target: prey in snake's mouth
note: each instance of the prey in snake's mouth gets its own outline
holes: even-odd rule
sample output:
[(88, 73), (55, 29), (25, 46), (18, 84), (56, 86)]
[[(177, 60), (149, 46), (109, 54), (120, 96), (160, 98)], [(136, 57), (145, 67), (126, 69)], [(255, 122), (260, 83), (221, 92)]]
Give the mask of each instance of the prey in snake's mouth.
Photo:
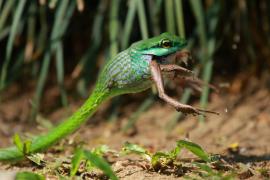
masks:
[(173, 75), (173, 77), (180, 76), (194, 76), (194, 73), (190, 70), (189, 70), (182, 66), (182, 65), (187, 66), (188, 64), (188, 60), (192, 59), (191, 58), (190, 53), (188, 50), (182, 49), (184, 50), (181, 50), (171, 54), (161, 56), (157, 56), (153, 55), (152, 57), (152, 61), (156, 61), (161, 71), (161, 72), (165, 72), (163, 74), (169, 75)]
[(179, 63), (184, 65), (186, 66), (188, 65), (188, 61), (192, 59), (189, 51), (185, 49), (178, 51), (174, 53), (162, 56), (157, 56), (153, 55), (152, 59), (157, 61), (160, 64), (179, 64)]
[(192, 106), (180, 103), (169, 96), (165, 93), (163, 79), (163, 75), (167, 73), (169, 74), (173, 74), (173, 77), (181, 76), (180, 77), (192, 76), (191, 79), (187, 78), (182, 79), (194, 85), (193, 87), (199, 87), (199, 88), (203, 85), (205, 85), (201, 80), (197, 79), (195, 79), (194, 74), (192, 71), (185, 68), (176, 64), (179, 61), (183, 62), (185, 65), (190, 55), (189, 51), (185, 50), (181, 50), (176, 52), (172, 54), (161, 56), (154, 56), (152, 57), (152, 61), (150, 63), (150, 67), (152, 78), (153, 81), (157, 88), (159, 97), (169, 104), (173, 106), (178, 111), (180, 111), (184, 113), (189, 113), (197, 115), (205, 115), (202, 113), (209, 113), (218, 114), (217, 112), (211, 111), (196, 108)]

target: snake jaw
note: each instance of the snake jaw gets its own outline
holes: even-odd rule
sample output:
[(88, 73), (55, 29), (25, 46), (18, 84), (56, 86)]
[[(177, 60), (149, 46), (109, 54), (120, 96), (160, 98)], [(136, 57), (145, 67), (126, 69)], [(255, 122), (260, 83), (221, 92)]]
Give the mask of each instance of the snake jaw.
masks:
[(188, 65), (188, 61), (191, 59), (192, 59), (189, 51), (185, 49), (181, 50), (171, 54), (163, 56), (153, 56), (152, 59), (158, 60), (156, 61), (160, 64), (176, 64), (178, 62), (184, 63), (185, 67), (186, 66)]

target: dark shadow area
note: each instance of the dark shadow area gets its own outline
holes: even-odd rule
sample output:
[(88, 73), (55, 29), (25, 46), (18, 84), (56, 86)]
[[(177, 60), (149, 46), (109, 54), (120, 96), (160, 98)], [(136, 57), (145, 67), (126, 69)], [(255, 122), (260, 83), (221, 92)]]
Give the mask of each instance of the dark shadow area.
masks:
[(270, 154), (262, 155), (249, 155), (235, 154), (231, 154), (227, 156), (222, 156), (222, 158), (229, 162), (236, 163), (253, 163), (257, 162), (270, 161)]

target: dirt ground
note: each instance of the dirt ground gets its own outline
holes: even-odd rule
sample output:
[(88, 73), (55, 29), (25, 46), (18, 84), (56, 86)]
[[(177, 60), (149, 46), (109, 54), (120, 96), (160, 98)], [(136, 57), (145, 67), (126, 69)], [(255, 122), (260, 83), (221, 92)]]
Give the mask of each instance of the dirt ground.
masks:
[[(152, 152), (170, 150), (175, 147), (177, 140), (184, 139), (188, 139), (200, 145), (210, 154), (217, 154), (227, 168), (233, 171), (236, 179), (270, 179), (270, 94), (269, 87), (266, 86), (267, 82), (253, 78), (244, 81), (236, 80), (232, 81), (229, 89), (219, 94), (212, 93), (210, 105), (207, 108), (221, 113), (219, 116), (215, 115), (207, 115), (205, 123), (199, 123), (198, 118), (191, 115), (187, 116), (178, 123), (173, 129), (169, 131), (165, 128), (175, 114), (174, 109), (158, 100), (147, 110), (141, 114), (136, 122), (135, 127), (124, 133), (120, 130), (126, 123), (129, 117), (143, 100), (142, 95), (138, 95), (126, 96), (128, 100), (124, 101), (124, 105), (119, 109), (120, 115), (115, 122), (106, 122), (108, 115), (109, 103), (105, 103), (93, 117), (82, 127), (78, 131), (49, 150), (45, 154), (45, 161), (49, 163), (58, 159), (62, 160), (61, 168), (57, 170), (58, 173), (67, 173), (63, 164), (65, 163), (69, 164), (72, 153), (76, 145), (84, 143), (83, 148), (89, 149), (104, 144), (119, 152), (125, 142), (129, 142), (141, 145)], [(38, 134), (46, 129), (40, 125), (26, 125), (30, 111), (29, 100), (32, 96), (32, 91), (26, 91), (22, 94), (17, 87), (11, 87), (0, 105), (0, 147), (4, 147), (8, 145), (12, 144), (12, 135), (16, 133), (28, 135)], [(138, 156), (116, 157), (107, 157), (117, 175), (121, 179), (175, 179), (192, 177), (193, 172), (192, 168), (188, 169), (184, 162), (189, 161), (194, 161), (194, 156), (185, 150), (179, 157), (179, 163), (183, 162), (182, 166), (177, 169), (168, 167), (166, 170), (155, 171), (149, 167), (149, 163)], [(44, 116), (50, 122), (57, 123), (77, 109), (83, 101), (74, 100), (70, 98), (70, 109), (62, 108), (54, 109), (55, 104), (51, 101), (59, 95), (55, 92), (57, 88), (52, 88), (46, 91), (44, 102), (44, 110), (48, 107), (53, 110), (43, 112)], [(0, 177), (4, 177), (8, 172), (13, 172), (23, 170), (33, 170), (41, 173), (45, 173), (48, 179), (57, 179), (57, 176), (56, 170), (43, 170), (45, 169), (27, 161), (19, 164), (0, 164)], [(85, 179), (89, 178), (98, 179), (104, 177), (94, 172), (81, 174)], [(222, 170), (226, 174), (227, 170)], [(195, 177), (201, 179), (199, 175)]]

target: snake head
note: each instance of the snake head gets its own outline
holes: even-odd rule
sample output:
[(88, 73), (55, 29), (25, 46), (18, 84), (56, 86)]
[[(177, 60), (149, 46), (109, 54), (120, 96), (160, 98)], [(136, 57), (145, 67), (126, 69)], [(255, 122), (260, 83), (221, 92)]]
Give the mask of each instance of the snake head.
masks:
[(158, 63), (163, 64), (175, 63), (175, 61), (180, 59), (185, 60), (183, 59), (189, 56), (189, 55), (188, 51), (184, 49), (187, 45), (187, 41), (184, 39), (170, 33), (167, 32), (155, 37), (145, 40), (139, 41), (133, 44), (132, 44), (131, 48), (135, 50), (137, 54), (138, 53), (142, 55), (148, 55), (152, 56), (152, 60), (155, 59)]

